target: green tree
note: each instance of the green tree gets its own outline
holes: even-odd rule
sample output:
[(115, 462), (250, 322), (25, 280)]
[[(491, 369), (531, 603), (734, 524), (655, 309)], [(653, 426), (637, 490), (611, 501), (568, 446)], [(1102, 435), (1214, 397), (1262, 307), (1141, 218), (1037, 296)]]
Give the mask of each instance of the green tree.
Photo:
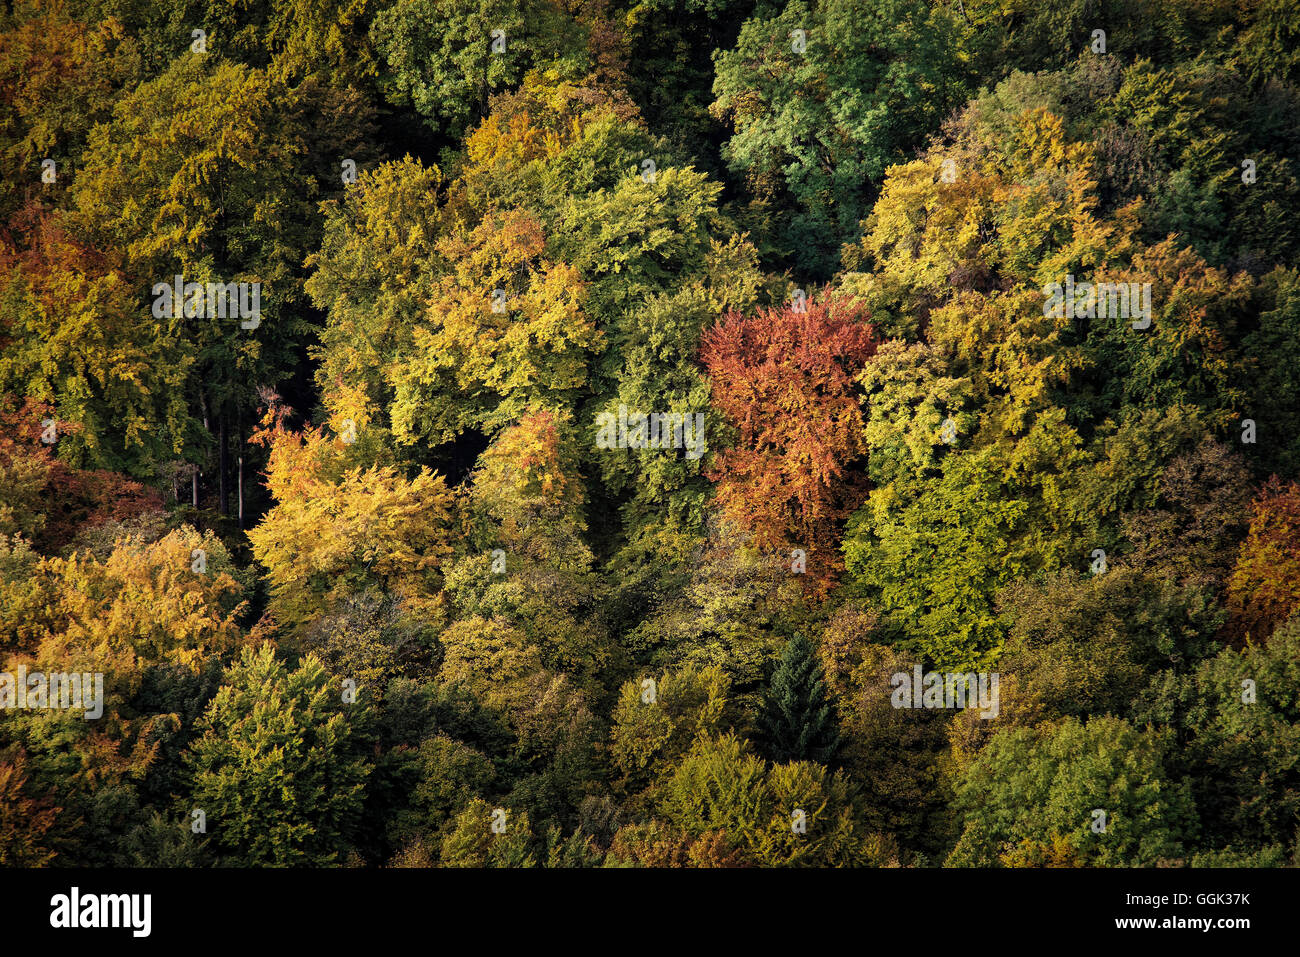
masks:
[[(366, 111), (353, 99), (332, 97), (316, 83), (292, 88), (244, 65), (193, 52), (177, 57), (160, 76), (140, 84), (116, 102), (111, 121), (95, 126), (74, 186), (69, 224), (78, 238), (98, 248), (113, 249), (125, 281), (140, 309), (133, 319), (153, 330), (147, 337), (181, 343), (181, 355), (163, 362), (172, 377), (184, 375), (179, 389), (188, 417), (176, 424), (175, 400), (168, 403), (171, 445), (188, 461), (202, 465), (213, 452), (222, 511), (229, 509), (233, 445), (243, 439), (254, 418), (259, 389), (291, 376), (310, 328), (303, 307), (303, 261), (321, 240), (317, 202), (343, 187), (337, 164), (318, 155), (323, 146), (364, 163), (374, 150), (365, 144)], [(247, 283), (244, 305), (253, 308), (252, 289), (257, 288), (258, 316), (241, 317), (162, 294), (179, 274), (186, 283)], [(319, 120), (321, 111), (349, 117), (358, 124)], [(140, 429), (130, 418), (127, 429)]]
[(763, 707), (758, 720), (758, 730), (766, 738), (768, 757), (779, 763), (808, 760), (825, 764), (834, 756), (839, 744), (839, 728), (828, 700), (821, 667), (813, 645), (799, 633), (786, 644), (777, 668), (765, 693)]
[(1134, 719), (1172, 728), (1179, 743), (1173, 770), (1187, 777), (1200, 815), (1203, 836), (1198, 846), (1208, 852), (1293, 854), (1300, 831), (1300, 712), (1294, 691), (1300, 673), (1300, 615), (1279, 627), (1266, 644), (1223, 649), (1188, 673), (1163, 672), (1152, 679), (1149, 691), (1134, 708)]
[(531, 847), (534, 837), (527, 812), (513, 812), (510, 808), (494, 807), (481, 798), (475, 797), (456, 817), (454, 827), (443, 840), (441, 847), (441, 865), (448, 867), (477, 867), (512, 868), (537, 866), (536, 857)]
[(309, 656), (293, 671), (276, 659), (273, 645), (266, 643), (256, 650), (248, 648), (227, 671), (224, 683), (198, 725), (203, 734), (192, 746), (192, 804), (205, 812), (212, 840), (229, 862), (242, 866), (316, 866), (342, 863), (360, 818), (370, 763), (365, 759), (360, 705), (342, 705), (342, 687), (330, 680), (318, 660)]
[(833, 774), (813, 762), (799, 762), (771, 766), (753, 754), (745, 741), (729, 733), (720, 737), (701, 737), (657, 793), (657, 809), (668, 821), (697, 839), (711, 832), (721, 832), (726, 843), (750, 863), (763, 866), (834, 866), (879, 865), (889, 863), (890, 844), (864, 830), (849, 782), (839, 771)]
[(824, 279), (835, 269), (839, 245), (855, 239), (874, 185), (950, 111), (964, 99), (968, 92), (962, 59), (962, 20), (954, 7), (915, 0), (832, 0), (815, 3), (793, 0), (776, 15), (758, 15), (743, 24), (735, 49), (715, 52), (714, 113), (733, 128), (722, 154), (733, 172), (746, 178), (757, 197), (776, 204), (782, 214), (775, 239), (784, 257), (805, 272)]
[(1180, 860), (1198, 836), (1196, 810), (1187, 784), (1173, 779), (1166, 768), (1173, 744), (1170, 734), (1154, 730), (1138, 730), (1122, 719), (1105, 716), (1084, 723), (1072, 718), (1035, 729), (1008, 729), (998, 732), (955, 784), (955, 806), (962, 819), (962, 833), (947, 862), (950, 866), (1007, 866), (1035, 862), (1059, 841), (1073, 860), (1103, 866), (1148, 866)]
[(380, 81), (391, 101), (411, 105), (435, 129), (458, 137), (466, 127), (486, 113), (490, 95), (521, 83), (529, 68), (562, 65), (579, 74), (587, 65), (586, 39), (582, 27), (567, 15), (562, 6), (547, 0), (513, 0), (505, 4), (487, 4), (477, 0), (398, 0), (377, 13), (371, 28), (371, 40), (386, 66)]

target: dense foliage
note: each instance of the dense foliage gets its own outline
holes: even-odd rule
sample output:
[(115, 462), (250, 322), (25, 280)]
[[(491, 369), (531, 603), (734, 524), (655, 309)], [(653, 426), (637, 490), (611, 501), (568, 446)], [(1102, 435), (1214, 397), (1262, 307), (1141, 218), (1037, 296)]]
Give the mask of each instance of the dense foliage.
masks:
[[(1300, 866), (1300, 161), (1300, 9), (1285, 0), (508, 0), (120, 0), (16, 0), (0, 13), (0, 683), (0, 865), (739, 866)], [(18, 675), (102, 675), (102, 714), (16, 694)]]

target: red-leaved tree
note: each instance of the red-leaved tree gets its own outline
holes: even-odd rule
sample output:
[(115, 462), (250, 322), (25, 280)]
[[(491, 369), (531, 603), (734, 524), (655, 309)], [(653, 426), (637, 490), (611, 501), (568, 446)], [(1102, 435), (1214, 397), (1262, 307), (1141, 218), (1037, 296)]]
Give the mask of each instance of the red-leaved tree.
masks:
[(816, 591), (828, 588), (842, 564), (837, 545), (840, 524), (865, 498), (865, 478), (854, 462), (863, 454), (862, 417), (854, 379), (874, 353), (879, 342), (865, 307), (828, 294), (821, 301), (760, 311), (753, 318), (730, 313), (705, 334), (700, 352), (712, 384), (712, 403), (735, 432), (735, 443), (716, 457), (708, 477), (716, 483), (718, 501), (725, 518), (752, 533), (757, 548), (785, 552), (794, 565), (796, 548), (806, 553), (808, 586)]
[(1300, 484), (1293, 482), (1285, 485), (1274, 476), (1265, 486), (1255, 503), (1253, 519), (1228, 585), (1228, 604), (1233, 616), (1232, 624), (1239, 636), (1263, 640), (1300, 608)]

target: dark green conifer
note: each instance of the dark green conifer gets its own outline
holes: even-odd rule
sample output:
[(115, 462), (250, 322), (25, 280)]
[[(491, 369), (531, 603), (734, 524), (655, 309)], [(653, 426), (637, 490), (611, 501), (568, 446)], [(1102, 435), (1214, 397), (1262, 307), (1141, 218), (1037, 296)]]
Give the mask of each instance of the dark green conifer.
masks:
[(836, 718), (827, 700), (821, 667), (812, 644), (800, 634), (796, 634), (787, 644), (764, 698), (764, 705), (759, 717), (759, 729), (765, 741), (769, 759), (782, 763), (797, 760), (810, 760), (826, 764), (834, 754), (840, 741)]

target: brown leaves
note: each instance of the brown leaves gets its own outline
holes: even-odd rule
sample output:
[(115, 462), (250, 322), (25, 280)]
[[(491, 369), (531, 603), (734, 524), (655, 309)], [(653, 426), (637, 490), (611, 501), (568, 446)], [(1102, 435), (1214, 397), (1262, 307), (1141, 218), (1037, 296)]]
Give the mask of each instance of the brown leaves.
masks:
[(1238, 635), (1260, 641), (1265, 639), (1300, 607), (1300, 485), (1294, 482), (1284, 485), (1274, 476), (1263, 490), (1254, 507), (1254, 517), (1228, 585), (1228, 601), (1233, 617), (1231, 625)]
[(701, 354), (713, 385), (713, 404), (737, 435), (733, 447), (719, 454), (708, 476), (717, 483), (717, 496), (726, 517), (752, 533), (760, 549), (803, 549), (809, 557), (808, 578), (816, 588), (828, 585), (839, 565), (837, 525), (863, 501), (865, 490), (853, 462), (862, 454), (862, 416), (855, 390), (854, 378), (874, 353), (878, 342), (864, 309), (848, 301), (828, 297), (797, 312), (794, 307), (763, 310), (750, 319), (733, 313), (705, 334)]

